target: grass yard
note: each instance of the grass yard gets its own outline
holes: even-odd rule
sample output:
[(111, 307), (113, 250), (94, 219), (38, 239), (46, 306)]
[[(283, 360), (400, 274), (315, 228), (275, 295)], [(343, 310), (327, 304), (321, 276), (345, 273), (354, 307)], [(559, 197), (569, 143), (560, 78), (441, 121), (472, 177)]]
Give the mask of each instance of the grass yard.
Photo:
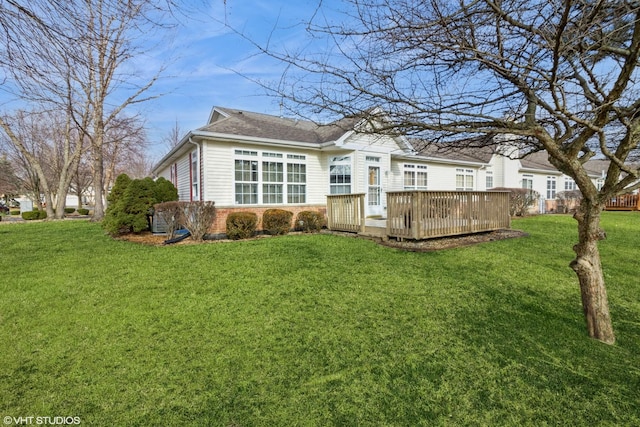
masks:
[(513, 221), (513, 227), (529, 232), (529, 237), (431, 253), (409, 253), (377, 245), (371, 241), (330, 235), (295, 235), (233, 243), (154, 247), (109, 239), (96, 224), (78, 221), (0, 225), (0, 294), (0, 415), (8, 426), (6, 417), (39, 417), (79, 417), (82, 425), (343, 426), (446, 426), (640, 425), (640, 281), (638, 277), (640, 213), (605, 213), (603, 223), (609, 238), (600, 244), (618, 344), (609, 347), (586, 337), (576, 276), (568, 266), (577, 234), (575, 222), (568, 216), (542, 216)]

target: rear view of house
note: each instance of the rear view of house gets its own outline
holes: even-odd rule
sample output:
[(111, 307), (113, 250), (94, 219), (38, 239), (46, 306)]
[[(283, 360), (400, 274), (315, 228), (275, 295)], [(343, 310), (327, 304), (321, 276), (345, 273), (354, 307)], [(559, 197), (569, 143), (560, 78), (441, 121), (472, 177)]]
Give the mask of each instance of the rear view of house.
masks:
[[(214, 107), (206, 125), (190, 132), (154, 168), (154, 175), (169, 179), (178, 189), (180, 200), (187, 201), (203, 200), (215, 202), (219, 214), (211, 233), (224, 233), (227, 214), (236, 211), (253, 211), (259, 215), (269, 208), (283, 208), (296, 214), (306, 209), (326, 213), (327, 195), (360, 193), (365, 195), (365, 216), (384, 218), (387, 213), (387, 192), (405, 190), (482, 191), (495, 187), (521, 187), (534, 189), (547, 199), (554, 200), (560, 184), (569, 187), (562, 174), (549, 164), (544, 153), (520, 160), (510, 158), (493, 149), (466, 149), (444, 151), (427, 146), (423, 150), (420, 143), (406, 138), (359, 132), (366, 122), (356, 118), (346, 118), (326, 125), (228, 108)], [(602, 178), (594, 172), (594, 179)]]

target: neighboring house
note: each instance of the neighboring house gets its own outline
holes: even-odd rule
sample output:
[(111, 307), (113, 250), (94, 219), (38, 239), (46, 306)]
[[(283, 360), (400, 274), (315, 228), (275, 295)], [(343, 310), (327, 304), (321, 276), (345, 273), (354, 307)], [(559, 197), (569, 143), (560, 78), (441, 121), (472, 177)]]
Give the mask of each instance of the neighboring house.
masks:
[[(212, 233), (224, 233), (227, 214), (236, 211), (253, 211), (259, 214), (270, 208), (281, 208), (296, 213), (306, 210), (326, 211), (326, 196), (330, 194), (365, 193), (366, 216), (386, 217), (386, 192), (401, 190), (482, 191), (496, 187), (525, 187), (538, 191), (544, 199), (554, 200), (558, 191), (575, 188), (575, 184), (551, 166), (543, 153), (537, 153), (522, 160), (514, 160), (486, 148), (441, 151), (430, 147), (419, 151), (415, 142), (404, 138), (355, 132), (364, 123), (354, 118), (346, 118), (327, 125), (226, 108), (214, 107), (207, 125), (188, 133), (155, 167), (153, 172), (156, 177), (162, 176), (174, 183), (182, 201), (206, 200), (215, 202), (218, 214)], [(556, 208), (548, 202), (540, 206), (547, 212)], [(602, 172), (593, 171), (594, 181), (603, 177)]]

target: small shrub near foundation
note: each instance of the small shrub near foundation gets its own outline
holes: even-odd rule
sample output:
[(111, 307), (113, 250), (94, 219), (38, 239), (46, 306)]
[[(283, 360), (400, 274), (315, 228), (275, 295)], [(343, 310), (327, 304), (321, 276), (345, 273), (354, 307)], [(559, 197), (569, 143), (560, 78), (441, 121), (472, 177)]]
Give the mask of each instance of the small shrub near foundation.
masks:
[(83, 208), (77, 210), (80, 215), (88, 215), (89, 213), (89, 209)]
[(293, 217), (293, 213), (282, 209), (268, 209), (263, 213), (262, 220), (262, 229), (269, 234), (274, 235), (283, 235), (288, 233), (291, 228), (291, 221)]
[(70, 214), (74, 212), (77, 209), (73, 208), (66, 208), (65, 206), (64, 211), (66, 214)]
[(296, 230), (300, 231), (313, 233), (314, 232), (319, 232), (325, 224), (325, 219), (323, 214), (319, 212), (315, 211), (302, 211), (296, 216), (295, 226)]
[(250, 238), (255, 234), (258, 218), (256, 214), (251, 212), (236, 212), (228, 215), (226, 221), (226, 233), (228, 238), (234, 240)]

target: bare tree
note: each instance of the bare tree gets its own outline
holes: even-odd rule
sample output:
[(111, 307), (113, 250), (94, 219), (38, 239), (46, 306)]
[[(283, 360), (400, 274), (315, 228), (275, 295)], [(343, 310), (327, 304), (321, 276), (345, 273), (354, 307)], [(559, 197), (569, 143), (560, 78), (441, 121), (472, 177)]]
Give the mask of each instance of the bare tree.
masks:
[[(51, 0), (32, 0), (27, 6), (12, 1), (4, 3), (0, 21), (3, 50), (0, 54), (0, 61), (13, 83), (4, 89), (14, 89), (22, 99), (66, 111), (86, 136), (91, 155), (95, 196), (94, 219), (101, 220), (104, 214), (106, 176), (105, 151), (110, 143), (106, 135), (109, 128), (113, 128), (124, 110), (155, 97), (149, 92), (163, 68), (151, 70), (146, 69), (148, 62), (142, 61), (150, 48), (148, 41), (173, 24), (173, 14), (176, 4), (171, 0), (160, 2), (148, 0), (123, 1), (115, 0), (75, 0), (63, 2)], [(6, 122), (0, 121), (6, 133), (11, 131)]]
[(78, 160), (82, 149), (80, 140), (81, 136), (77, 129), (72, 130), (69, 116), (61, 116), (51, 112), (29, 112), (19, 111), (15, 114), (0, 119), (0, 125), (5, 131), (3, 142), (13, 162), (17, 167), (17, 174), (21, 178), (22, 188), (28, 192), (39, 208), (43, 208), (43, 201), (49, 218), (63, 218), (65, 198), (74, 165)]
[[(458, 0), (349, 0), (345, 20), (328, 20), (320, 7), (306, 27), (315, 40), (323, 40), (321, 52), (277, 50), (267, 43), (261, 50), (289, 65), (275, 92), (284, 99), (291, 111), (321, 115), (359, 115), (376, 107), (385, 114), (368, 114), (373, 130), (421, 137), (424, 141), (455, 146), (494, 140), (498, 138), (470, 138), (481, 135), (511, 134), (517, 138), (519, 156), (545, 149), (552, 164), (575, 181), (584, 196), (574, 217), (578, 224), (579, 241), (574, 247), (576, 257), (570, 264), (579, 280), (588, 335), (609, 344), (615, 342), (598, 245), (605, 236), (599, 222), (606, 199), (639, 187), (640, 171), (636, 162), (640, 137), (640, 100), (636, 83), (640, 45), (640, 3), (634, 1), (578, 0)], [(583, 165), (596, 155), (610, 160), (604, 186), (598, 191)]]
[(89, 197), (92, 195), (90, 191), (92, 183), (92, 175), (90, 166), (85, 156), (82, 157), (78, 163), (72, 177), (69, 189), (71, 193), (76, 195), (78, 200), (77, 205), (77, 209), (83, 208), (85, 199), (88, 203), (93, 204), (93, 199)]
[(178, 121), (176, 119), (174, 126), (170, 129), (168, 133), (162, 140), (164, 146), (168, 152), (179, 144), (183, 135), (183, 132), (179, 125)]
[(4, 197), (4, 202), (8, 202), (9, 197), (17, 195), (20, 190), (19, 180), (15, 172), (15, 169), (5, 153), (0, 155), (0, 196)]

